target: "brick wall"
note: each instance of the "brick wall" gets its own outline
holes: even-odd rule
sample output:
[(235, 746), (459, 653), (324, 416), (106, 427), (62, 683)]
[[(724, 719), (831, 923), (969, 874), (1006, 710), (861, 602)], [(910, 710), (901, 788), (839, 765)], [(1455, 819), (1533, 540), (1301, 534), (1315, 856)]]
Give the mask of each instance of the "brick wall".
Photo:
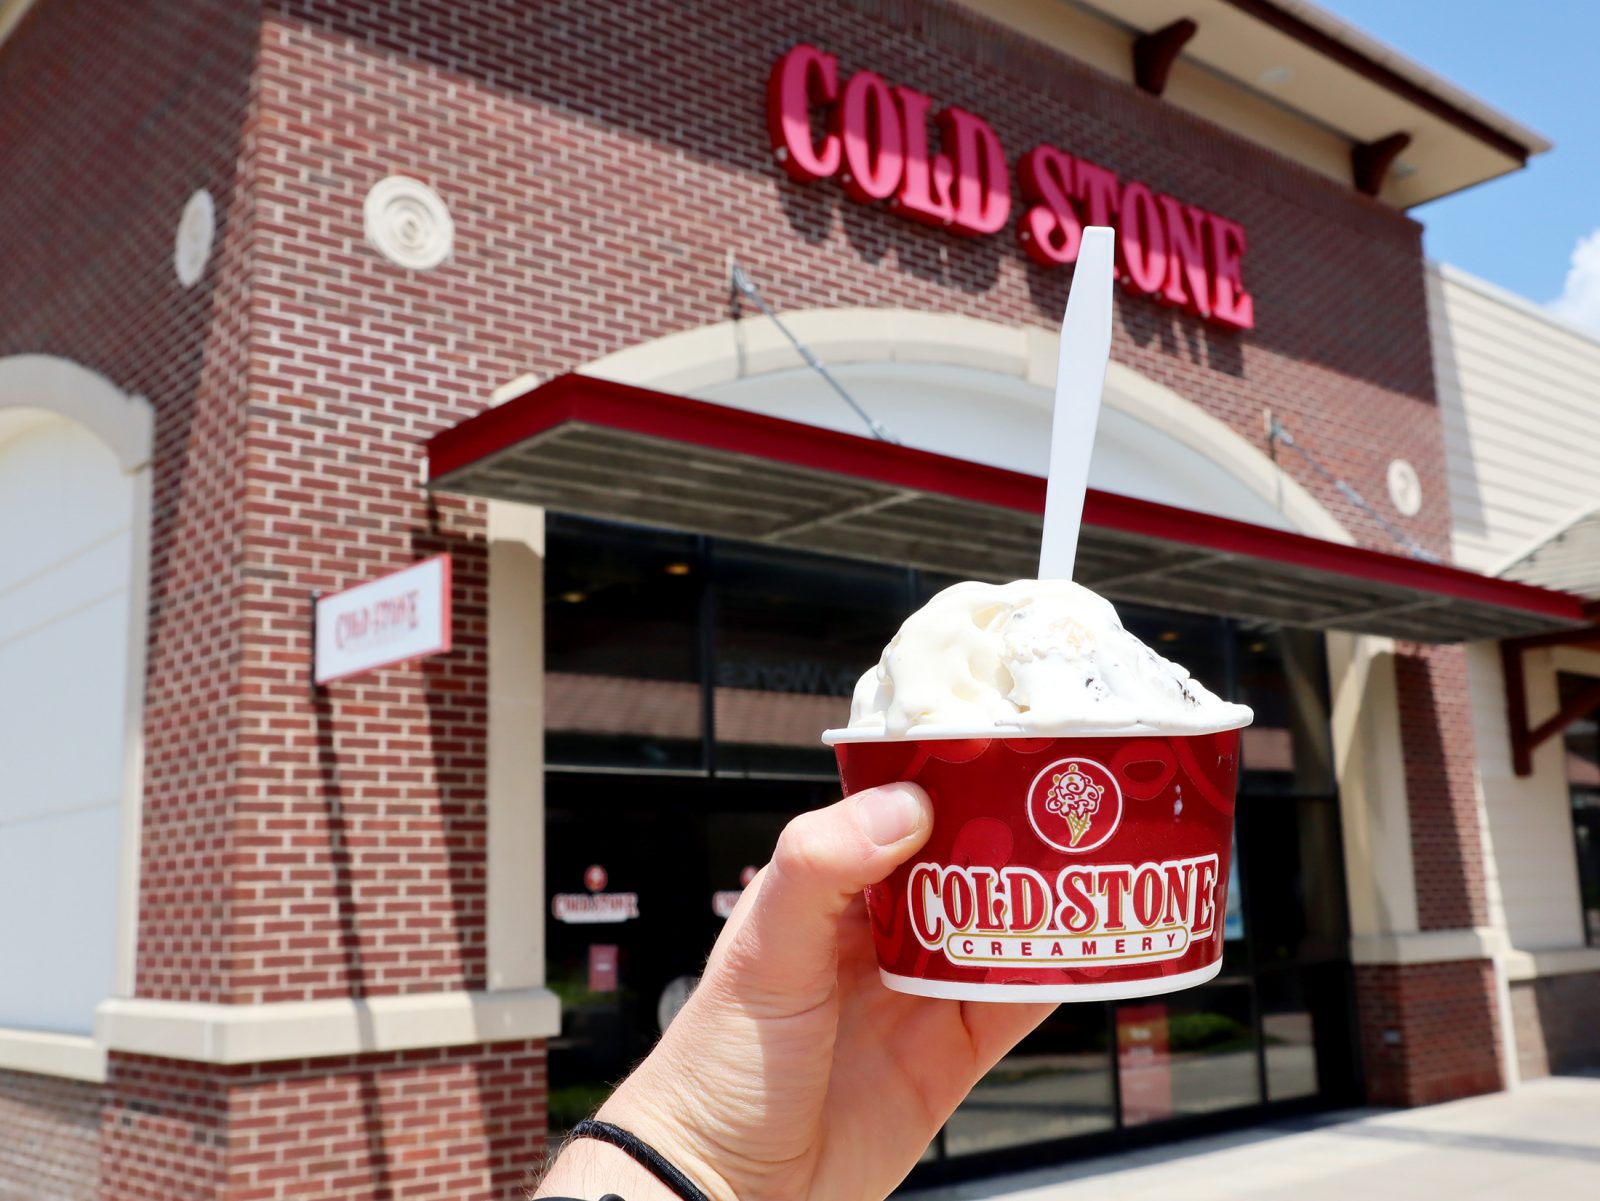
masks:
[(1525, 1079), (1600, 1067), (1600, 1024), (1595, 1020), (1600, 1011), (1600, 973), (1575, 973), (1512, 983), (1511, 1002), (1520, 1072)]
[(101, 1089), (96, 1084), (17, 1072), (0, 1071), (0, 1201), (96, 1201)]
[(1419, 927), (1423, 929), (1456, 929), (1486, 924), (1488, 918), (1481, 834), (1475, 776), (1475, 750), (1465, 652), (1462, 647), (1433, 647), (1402, 644), (1396, 650), (1395, 669)]
[(518, 1042), (449, 1049), (219, 1068), (123, 1055), (113, 1055), (105, 1122), (120, 1131), (103, 1163), (103, 1201), (180, 1201), (225, 1196), (233, 1201), (301, 1196), (326, 1201), (444, 1196), (463, 1201), (516, 1201), (544, 1152), (545, 1070), (542, 1044)]
[(1493, 986), (1493, 967), (1487, 960), (1405, 965), (1357, 965), (1356, 984), (1361, 1044), (1368, 1102), (1383, 1105), (1421, 1105), (1494, 1091), (1503, 1087)]

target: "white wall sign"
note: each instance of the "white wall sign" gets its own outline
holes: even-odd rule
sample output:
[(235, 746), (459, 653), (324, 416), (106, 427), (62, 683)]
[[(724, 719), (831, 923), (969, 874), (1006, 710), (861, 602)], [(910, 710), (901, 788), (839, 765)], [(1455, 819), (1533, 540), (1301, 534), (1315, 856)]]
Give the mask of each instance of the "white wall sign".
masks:
[(451, 650), (451, 571), (449, 555), (439, 555), (378, 579), (317, 600), (315, 612), (315, 683), (321, 684), (403, 661)]

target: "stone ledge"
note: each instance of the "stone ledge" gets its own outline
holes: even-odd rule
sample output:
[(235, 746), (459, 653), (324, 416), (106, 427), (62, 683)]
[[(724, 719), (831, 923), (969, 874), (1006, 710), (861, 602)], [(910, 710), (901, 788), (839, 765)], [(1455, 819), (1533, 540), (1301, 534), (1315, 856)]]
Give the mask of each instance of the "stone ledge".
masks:
[(96, 1010), (96, 1041), (106, 1050), (217, 1064), (240, 1064), (469, 1045), (549, 1037), (560, 1032), (559, 998), (544, 988), (498, 992), (440, 992), (377, 997), (359, 1001), (344, 999), (252, 1005), (230, 1005), (138, 999), (114, 999), (103, 1002)]
[(107, 1054), (105, 1048), (91, 1036), (54, 1033), (12, 1028), (0, 1028), (0, 1069), (67, 1078), (101, 1084), (106, 1080)]
[(1486, 928), (1464, 928), (1462, 929), (1403, 932), (1380, 935), (1354, 935), (1350, 941), (1352, 962), (1359, 965), (1404, 965), (1471, 960), (1493, 959), (1494, 933)]
[(1530, 950), (1513, 949), (1507, 952), (1505, 962), (1507, 977), (1511, 982), (1520, 982), (1545, 977), (1593, 972), (1600, 972), (1600, 948), (1590, 947), (1565, 948)]

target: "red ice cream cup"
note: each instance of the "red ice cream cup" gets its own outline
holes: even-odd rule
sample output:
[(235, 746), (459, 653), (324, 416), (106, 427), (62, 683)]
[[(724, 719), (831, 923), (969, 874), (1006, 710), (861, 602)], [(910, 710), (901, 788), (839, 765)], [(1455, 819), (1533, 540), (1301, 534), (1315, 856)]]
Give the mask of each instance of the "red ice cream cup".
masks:
[(1235, 795), (1239, 730), (1177, 735), (887, 738), (846, 729), (826, 733), (836, 752), (845, 795), (893, 781), (914, 781), (927, 791), (935, 808), (932, 834), (920, 851), (866, 895), (882, 980), (897, 991), (940, 998), (1001, 1001), (1090, 1001), (1157, 995), (1205, 983), (1220, 971)]

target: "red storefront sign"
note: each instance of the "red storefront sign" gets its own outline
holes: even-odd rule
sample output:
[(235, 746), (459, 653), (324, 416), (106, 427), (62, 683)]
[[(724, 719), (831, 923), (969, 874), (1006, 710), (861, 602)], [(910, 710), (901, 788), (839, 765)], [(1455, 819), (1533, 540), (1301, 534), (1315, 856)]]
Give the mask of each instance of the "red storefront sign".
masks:
[[(932, 114), (941, 148), (935, 153), (929, 143), (930, 98), (905, 86), (891, 86), (871, 70), (858, 71), (841, 85), (836, 57), (802, 42), (777, 61), (767, 83), (767, 121), (774, 152), (790, 176), (805, 183), (836, 176), (849, 196), (860, 203), (884, 202), (902, 217), (970, 236), (992, 235), (1005, 227), (1012, 211), (1012, 194), (1005, 153), (992, 127), (980, 117), (953, 105)], [(1026, 205), (1016, 225), (1021, 244), (1032, 259), (1048, 267), (1075, 262), (1084, 225), (1109, 225), (1118, 228), (1118, 276), (1124, 287), (1233, 329), (1253, 328), (1253, 299), (1242, 282), (1246, 235), (1241, 225), (1045, 143), (1021, 156), (1016, 175)], [(818, 131), (812, 110), (826, 113), (825, 127)]]

